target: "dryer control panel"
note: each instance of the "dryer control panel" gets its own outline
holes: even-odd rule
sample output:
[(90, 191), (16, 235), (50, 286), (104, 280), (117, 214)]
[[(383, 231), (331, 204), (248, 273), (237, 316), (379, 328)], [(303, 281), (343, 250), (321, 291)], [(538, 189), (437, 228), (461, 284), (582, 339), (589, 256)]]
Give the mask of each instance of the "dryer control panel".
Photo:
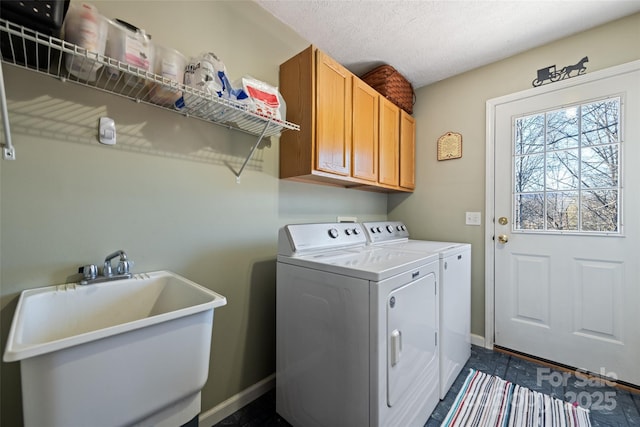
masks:
[(380, 221), (376, 222), (364, 222), (362, 225), (367, 235), (367, 239), (369, 243), (374, 243), (387, 242), (397, 240), (407, 240), (409, 237), (409, 233), (407, 227), (400, 221)]
[(337, 249), (350, 247), (365, 246), (367, 242), (367, 238), (360, 224), (356, 223), (314, 223), (312, 224), (293, 224), (284, 226), (280, 229), (278, 241), (278, 254), (290, 256), (296, 254), (300, 254), (331, 249)]

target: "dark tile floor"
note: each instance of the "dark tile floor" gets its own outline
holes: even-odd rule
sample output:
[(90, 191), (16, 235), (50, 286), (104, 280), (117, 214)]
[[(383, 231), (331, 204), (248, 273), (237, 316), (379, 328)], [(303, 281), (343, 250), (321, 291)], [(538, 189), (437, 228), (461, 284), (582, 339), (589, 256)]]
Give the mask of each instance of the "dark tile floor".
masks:
[[(438, 405), (424, 427), (440, 426), (466, 378), (470, 367), (496, 376), (528, 388), (571, 401), (577, 401), (581, 406), (590, 408), (592, 426), (623, 427), (640, 426), (640, 394), (610, 387), (605, 384), (590, 381), (583, 376), (557, 371), (536, 363), (503, 353), (491, 351), (477, 346), (472, 346), (471, 356), (465, 367), (444, 399)], [(215, 427), (269, 427), (274, 426), (289, 427), (291, 425), (275, 413), (275, 391), (272, 390), (214, 426)]]

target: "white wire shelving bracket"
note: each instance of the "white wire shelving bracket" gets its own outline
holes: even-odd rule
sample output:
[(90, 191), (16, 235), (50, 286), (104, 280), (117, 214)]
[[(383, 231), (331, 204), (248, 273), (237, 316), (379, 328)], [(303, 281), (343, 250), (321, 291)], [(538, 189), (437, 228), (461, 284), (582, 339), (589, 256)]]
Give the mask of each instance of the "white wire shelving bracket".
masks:
[[(144, 103), (188, 117), (201, 120), (230, 129), (256, 136), (258, 139), (238, 172), (232, 169), (238, 181), (244, 168), (264, 137), (278, 136), (284, 130), (300, 131), (299, 125), (257, 113), (251, 110), (249, 105), (216, 96), (106, 56), (85, 49), (60, 39), (43, 34), (0, 18), (0, 35), (2, 39), (2, 62), (14, 66), (42, 74), (130, 99), (136, 102)], [(5, 139), (3, 150), (3, 159), (15, 159), (15, 150), (11, 140), (2, 67), (0, 63), (0, 105), (4, 127)], [(178, 109), (172, 105), (164, 105), (153, 102), (153, 86), (182, 92), (185, 107)], [(71, 58), (69, 68), (93, 64), (98, 68), (95, 81), (83, 79), (71, 74), (67, 69), (65, 63), (67, 57)], [(117, 70), (118, 78), (112, 78), (113, 70)]]
[(12, 144), (8, 114), (8, 110), (6, 102), (6, 97), (4, 84), (4, 80), (2, 68), (2, 64), (0, 61), (0, 113), (2, 116), (3, 126), (5, 138), (5, 142), (2, 150), (3, 152), (3, 159), (8, 160), (15, 160), (15, 150)]

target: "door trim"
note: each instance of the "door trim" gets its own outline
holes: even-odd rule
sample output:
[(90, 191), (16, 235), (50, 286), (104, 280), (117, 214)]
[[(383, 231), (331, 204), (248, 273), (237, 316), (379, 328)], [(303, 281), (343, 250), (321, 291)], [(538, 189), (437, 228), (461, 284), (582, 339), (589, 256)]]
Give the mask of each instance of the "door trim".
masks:
[(494, 303), (495, 291), (495, 247), (493, 239), (494, 233), (495, 199), (495, 116), (496, 109), (499, 105), (560, 90), (635, 71), (640, 70), (640, 60), (636, 60), (627, 63), (597, 71), (577, 77), (499, 97), (486, 100), (486, 139), (485, 144), (486, 148), (485, 181), (485, 273), (485, 328), (484, 347), (492, 350), (494, 345), (495, 319), (495, 307)]

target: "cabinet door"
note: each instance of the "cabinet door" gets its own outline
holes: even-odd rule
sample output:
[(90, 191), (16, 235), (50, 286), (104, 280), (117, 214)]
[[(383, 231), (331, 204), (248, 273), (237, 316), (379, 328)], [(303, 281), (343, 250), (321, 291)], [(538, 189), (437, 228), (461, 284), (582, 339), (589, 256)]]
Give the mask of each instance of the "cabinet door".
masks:
[(400, 117), (399, 108), (384, 97), (380, 97), (379, 142), (379, 183), (391, 186), (399, 187), (399, 121)]
[(317, 170), (340, 175), (350, 175), (351, 169), (351, 120), (352, 98), (352, 74), (340, 64), (320, 51), (317, 51), (316, 88), (316, 143), (315, 150), (316, 160), (315, 165)]
[(358, 178), (370, 181), (377, 182), (378, 176), (378, 146), (379, 140), (378, 136), (379, 128), (379, 93), (359, 79), (354, 77), (353, 80), (353, 96), (352, 127), (353, 135), (352, 142), (353, 146), (352, 167), (352, 176)]
[(405, 111), (401, 110), (400, 115), (400, 186), (404, 188), (413, 189), (415, 188), (415, 119)]

